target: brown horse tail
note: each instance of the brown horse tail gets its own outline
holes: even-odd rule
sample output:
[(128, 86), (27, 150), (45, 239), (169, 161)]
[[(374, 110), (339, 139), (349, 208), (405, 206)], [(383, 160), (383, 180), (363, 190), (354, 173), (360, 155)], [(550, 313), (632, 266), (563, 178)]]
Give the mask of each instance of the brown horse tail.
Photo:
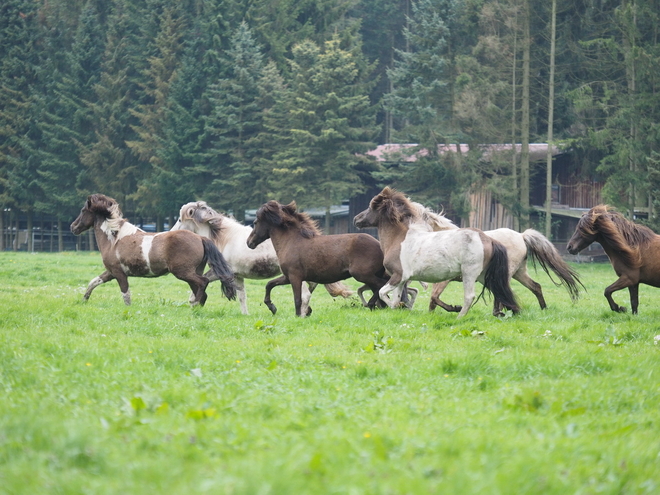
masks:
[(515, 313), (519, 313), (519, 307), (516, 300), (509, 283), (509, 276), (508, 255), (505, 247), (498, 241), (492, 239), (492, 256), (485, 272), (484, 285), (493, 295), (496, 301), (500, 303), (505, 307), (511, 310)]
[(340, 296), (345, 298), (351, 297), (354, 293), (347, 285), (342, 282), (334, 282), (336, 283), (326, 284), (325, 287), (328, 292), (332, 297), (336, 297)]
[[(584, 287), (577, 274), (561, 257), (559, 253), (552, 243), (544, 236), (539, 232), (533, 229), (527, 229), (522, 234), (525, 243), (529, 254), (534, 265), (538, 262), (554, 284), (557, 286), (563, 285), (569, 293), (572, 300), (575, 301), (579, 298), (580, 292), (580, 287)], [(552, 270), (559, 278), (559, 282), (555, 281), (549, 271)]]
[(204, 237), (202, 239), (206, 261), (209, 266), (214, 273), (220, 280), (223, 293), (227, 299), (232, 300), (236, 299), (236, 293), (237, 289), (234, 280), (234, 275), (223, 255), (211, 240)]

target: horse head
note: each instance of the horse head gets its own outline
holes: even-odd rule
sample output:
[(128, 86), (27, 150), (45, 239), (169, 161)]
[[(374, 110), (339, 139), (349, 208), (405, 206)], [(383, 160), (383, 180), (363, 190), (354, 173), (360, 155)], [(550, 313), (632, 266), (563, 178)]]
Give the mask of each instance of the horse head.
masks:
[(78, 235), (94, 226), (96, 216), (99, 215), (106, 219), (111, 218), (121, 218), (121, 212), (118, 204), (114, 199), (102, 194), (93, 194), (88, 197), (79, 215), (72, 223), (70, 227), (71, 232)]
[(381, 221), (392, 224), (397, 224), (409, 223), (418, 219), (419, 215), (409, 199), (403, 194), (387, 186), (377, 195), (371, 201), (368, 208), (354, 217), (354, 225), (359, 228), (378, 226)]
[(599, 233), (599, 221), (603, 215), (608, 214), (609, 208), (605, 205), (599, 205), (594, 207), (582, 215), (577, 225), (574, 233), (567, 244), (567, 251), (574, 255), (584, 249), (595, 241)]
[[(253, 224), (253, 229), (247, 240), (247, 244), (249, 248), (254, 249), (260, 244), (270, 237), (270, 232), (272, 228), (276, 228), (282, 225), (283, 221), (283, 208), (281, 204), (276, 201), (272, 200), (264, 204), (257, 210), (255, 220)], [(295, 210), (295, 201), (288, 206), (292, 205)]]

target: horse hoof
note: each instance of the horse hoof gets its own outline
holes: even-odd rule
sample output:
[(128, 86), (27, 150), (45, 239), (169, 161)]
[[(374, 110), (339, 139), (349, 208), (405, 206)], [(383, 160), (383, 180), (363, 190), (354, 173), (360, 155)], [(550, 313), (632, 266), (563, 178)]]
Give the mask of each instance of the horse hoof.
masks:
[(276, 306), (274, 304), (270, 303), (266, 303), (266, 304), (268, 308), (274, 316), (276, 314), (277, 310)]
[(306, 316), (310, 316), (312, 313), (312, 308), (310, 307), (308, 307), (306, 314)]

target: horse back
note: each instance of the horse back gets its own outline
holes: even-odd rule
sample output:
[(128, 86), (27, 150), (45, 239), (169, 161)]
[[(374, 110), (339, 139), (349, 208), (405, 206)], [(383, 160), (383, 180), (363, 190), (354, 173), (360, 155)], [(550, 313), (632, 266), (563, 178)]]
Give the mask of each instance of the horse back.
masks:
[[(641, 263), (639, 270), (639, 282), (656, 287), (660, 287), (660, 236), (656, 235), (648, 244), (639, 247), (640, 251)], [(617, 274), (621, 275), (618, 271)]]

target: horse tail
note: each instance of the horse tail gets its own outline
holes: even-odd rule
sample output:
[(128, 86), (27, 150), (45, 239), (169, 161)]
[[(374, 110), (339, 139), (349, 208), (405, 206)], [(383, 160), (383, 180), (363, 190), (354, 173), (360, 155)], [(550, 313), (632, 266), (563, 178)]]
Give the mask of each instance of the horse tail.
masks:
[(210, 239), (203, 237), (202, 241), (204, 248), (204, 254), (208, 265), (221, 282), (222, 291), (226, 298), (233, 301), (236, 297), (236, 293), (237, 289), (234, 280), (234, 275), (224, 257), (214, 243)]
[[(575, 301), (579, 298), (580, 292), (580, 285), (584, 290), (584, 286), (580, 280), (577, 273), (562, 259), (559, 253), (552, 243), (543, 235), (539, 232), (533, 229), (527, 229), (522, 234), (525, 243), (529, 254), (535, 267), (538, 262), (554, 284), (557, 286), (563, 285), (569, 293), (572, 300)], [(552, 270), (559, 278), (559, 282), (555, 281), (549, 271)]]
[(508, 256), (505, 246), (498, 241), (492, 239), (492, 254), (491, 259), (486, 268), (484, 279), (484, 285), (493, 295), (495, 299), (505, 307), (511, 310), (515, 313), (519, 313), (519, 307), (510, 285)]
[(347, 285), (342, 282), (336, 282), (329, 284), (325, 284), (325, 287), (328, 292), (333, 298), (340, 296), (344, 298), (350, 297), (355, 293)]

